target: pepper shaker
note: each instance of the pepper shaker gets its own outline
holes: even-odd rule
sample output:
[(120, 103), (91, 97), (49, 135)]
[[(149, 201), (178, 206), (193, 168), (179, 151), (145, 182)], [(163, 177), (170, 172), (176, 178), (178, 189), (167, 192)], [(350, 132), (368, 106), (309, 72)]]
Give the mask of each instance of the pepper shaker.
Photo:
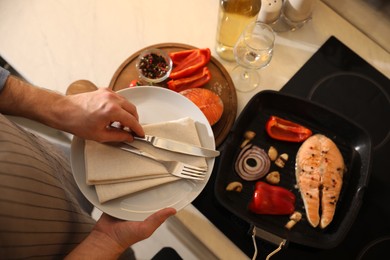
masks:
[(285, 0), (285, 1), (282, 12), (286, 22), (291, 26), (294, 28), (300, 28), (305, 23), (310, 20), (312, 16), (312, 12), (316, 2), (316, 0)]

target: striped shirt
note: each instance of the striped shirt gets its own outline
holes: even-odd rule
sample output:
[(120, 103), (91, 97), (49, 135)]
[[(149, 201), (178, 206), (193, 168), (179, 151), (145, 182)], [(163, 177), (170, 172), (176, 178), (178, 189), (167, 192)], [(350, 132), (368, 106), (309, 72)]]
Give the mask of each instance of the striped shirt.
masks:
[(95, 222), (87, 211), (83, 207), (85, 201), (76, 184), (71, 173), (69, 163), (62, 154), (46, 141), (20, 128), (0, 114), (0, 259), (38, 258), (43, 259), (61, 259), (82, 241), (91, 231)]

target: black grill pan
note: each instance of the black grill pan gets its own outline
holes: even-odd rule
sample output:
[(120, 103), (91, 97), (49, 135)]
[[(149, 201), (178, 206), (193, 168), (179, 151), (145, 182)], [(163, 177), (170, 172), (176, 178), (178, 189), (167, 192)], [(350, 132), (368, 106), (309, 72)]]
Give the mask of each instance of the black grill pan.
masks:
[[(274, 91), (267, 90), (258, 93), (250, 100), (236, 121), (226, 140), (221, 156), (215, 184), (215, 191), (218, 201), (231, 212), (258, 229), (263, 230), (290, 242), (312, 247), (325, 249), (335, 247), (343, 240), (357, 216), (365, 189), (368, 183), (371, 161), (371, 140), (366, 131), (356, 124), (341, 115), (322, 106), (304, 99)], [(347, 168), (344, 178), (342, 190), (333, 221), (326, 229), (314, 228), (306, 221), (302, 199), (296, 187), (295, 172), (295, 156), (301, 144), (278, 141), (269, 137), (265, 130), (265, 123), (272, 114), (303, 125), (309, 128), (315, 133), (321, 133), (332, 139), (341, 151)], [(253, 193), (255, 181), (245, 181), (238, 176), (234, 169), (234, 164), (239, 153), (241, 143), (244, 139), (244, 132), (251, 129), (257, 135), (252, 142), (267, 151), (272, 144), (281, 153), (287, 153), (290, 157), (285, 167), (281, 169), (272, 164), (270, 171), (277, 170), (281, 173), (281, 181), (279, 185), (292, 191), (297, 196), (296, 209), (303, 214), (303, 219), (288, 231), (284, 226), (288, 221), (289, 216), (255, 215), (248, 210), (248, 205)], [(243, 191), (239, 193), (225, 191), (227, 184), (233, 181), (240, 181), (243, 185)]]

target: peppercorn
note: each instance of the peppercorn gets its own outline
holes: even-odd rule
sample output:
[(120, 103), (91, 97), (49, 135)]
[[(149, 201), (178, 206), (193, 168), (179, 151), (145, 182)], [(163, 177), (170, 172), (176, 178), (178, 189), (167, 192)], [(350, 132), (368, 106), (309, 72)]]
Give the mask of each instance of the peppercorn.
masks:
[(168, 72), (169, 68), (167, 61), (160, 55), (158, 55), (154, 53), (150, 53), (142, 57), (139, 64), (139, 68), (144, 76), (151, 79), (157, 79), (163, 77)]

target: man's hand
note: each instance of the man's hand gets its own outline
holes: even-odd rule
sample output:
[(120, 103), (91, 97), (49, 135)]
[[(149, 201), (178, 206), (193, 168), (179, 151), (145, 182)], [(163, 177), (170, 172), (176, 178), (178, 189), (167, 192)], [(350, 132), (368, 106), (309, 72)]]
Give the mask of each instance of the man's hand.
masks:
[(143, 221), (130, 221), (120, 220), (103, 213), (90, 235), (69, 254), (66, 259), (116, 259), (130, 246), (151, 236), (156, 229), (171, 216), (175, 214), (176, 210), (173, 208), (165, 208), (153, 214)]
[[(94, 140), (102, 142), (115, 141), (133, 141), (133, 135), (144, 136), (144, 131), (138, 121), (138, 115), (136, 107), (125, 98), (121, 96), (109, 89), (105, 88), (101, 88), (96, 91), (73, 95), (66, 96), (55, 105), (62, 109), (64, 118), (63, 120), (64, 130), (82, 138)], [(110, 127), (113, 122), (119, 122), (122, 127), (126, 127), (128, 131), (121, 129)]]

